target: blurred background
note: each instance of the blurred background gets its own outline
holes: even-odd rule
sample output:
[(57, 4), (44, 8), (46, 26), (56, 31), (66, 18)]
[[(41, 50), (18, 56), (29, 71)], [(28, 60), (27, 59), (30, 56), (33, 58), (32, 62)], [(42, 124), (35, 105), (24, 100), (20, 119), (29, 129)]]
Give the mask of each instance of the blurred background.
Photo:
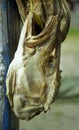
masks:
[(51, 109), (51, 110), (46, 113), (47, 114), (42, 113), (38, 116), (36, 117), (32, 120), (28, 122), (26, 121), (20, 121), (20, 130), (79, 130), (79, 0), (70, 0), (69, 3), (70, 3), (71, 11), (71, 24), (69, 32), (66, 39), (62, 44), (61, 53), (61, 63), (60, 67), (62, 71), (62, 76), (61, 85), (58, 96), (57, 97), (54, 103), (52, 104)]

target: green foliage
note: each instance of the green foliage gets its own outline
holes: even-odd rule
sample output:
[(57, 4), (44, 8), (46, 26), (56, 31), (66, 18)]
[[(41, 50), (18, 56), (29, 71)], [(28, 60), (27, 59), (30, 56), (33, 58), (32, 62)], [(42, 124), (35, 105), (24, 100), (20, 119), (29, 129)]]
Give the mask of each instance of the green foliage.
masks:
[(69, 31), (69, 34), (68, 35), (73, 36), (76, 35), (74, 36), (79, 36), (79, 30), (76, 29), (71, 27)]
[(41, 28), (42, 30), (43, 28), (43, 24), (41, 19), (34, 11), (33, 13), (34, 19), (36, 22)]
[(33, 15), (33, 17), (35, 21), (41, 28), (42, 30), (43, 28), (43, 23), (40, 17), (41, 16), (38, 16), (34, 10), (33, 5), (33, 0), (30, 0), (30, 11)]

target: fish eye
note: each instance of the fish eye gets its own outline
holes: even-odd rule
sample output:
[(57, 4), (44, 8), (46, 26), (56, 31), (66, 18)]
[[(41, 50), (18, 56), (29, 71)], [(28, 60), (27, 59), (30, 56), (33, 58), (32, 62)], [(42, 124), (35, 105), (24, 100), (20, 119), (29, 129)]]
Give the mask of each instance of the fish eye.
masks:
[(54, 72), (55, 60), (53, 57), (54, 56), (51, 56), (46, 59), (44, 67), (46, 67), (44, 69), (46, 77), (47, 76), (51, 76)]
[(54, 66), (53, 61), (53, 57), (50, 57), (47, 59), (46, 66), (51, 68), (52, 67)]

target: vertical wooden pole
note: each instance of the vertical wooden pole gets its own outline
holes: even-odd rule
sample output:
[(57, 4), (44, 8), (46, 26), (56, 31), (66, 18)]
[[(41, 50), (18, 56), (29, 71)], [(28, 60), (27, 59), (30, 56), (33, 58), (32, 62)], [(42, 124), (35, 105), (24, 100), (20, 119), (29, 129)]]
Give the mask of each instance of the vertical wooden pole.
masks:
[[(0, 22), (1, 27), (0, 28), (1, 34), (0, 32), (0, 37), (1, 41), (0, 39), (0, 44), (2, 48), (2, 52), (1, 53), (2, 59), (1, 63), (4, 63), (2, 64), (2, 68), (3, 70), (4, 65), (5, 67), (3, 75), (1, 75), (3, 84), (2, 85), (3, 89), (4, 87), (4, 94), (6, 92), (5, 79), (7, 70), (10, 60), (9, 61), (10, 55), (9, 57), (9, 53), (8, 49), (9, 51), (8, 44), (9, 46), (8, 41), (8, 37), (7, 22), (7, 5), (6, 0), (0, 0), (0, 12), (1, 10), (0, 17), (1, 21)], [(9, 111), (10, 111), (9, 107), (10, 109), (8, 101), (6, 97), (6, 96), (3, 95), (3, 99), (5, 99), (5, 103), (4, 100), (0, 99), (2, 100), (2, 105), (4, 105), (4, 109), (2, 110), (2, 114), (4, 111), (4, 119), (2, 116), (3, 124), (3, 130), (9, 130), (10, 126), (9, 117)], [(2, 123), (1, 126), (2, 128)], [(2, 71), (1, 69), (1, 73)]]
[(18, 43), (20, 35), (20, 19), (17, 6), (15, 0), (8, 0), (8, 25), (9, 39), (8, 38), (10, 47), (10, 53), (11, 59), (12, 59), (16, 50)]
[(3, 51), (2, 38), (2, 11), (1, 6), (2, 8), (1, 4), (1, 0), (0, 3), (0, 130), (2, 130), (2, 126), (3, 116), (4, 102), (4, 87), (3, 89), (4, 81), (4, 72), (5, 70), (3, 60), (3, 56), (2, 55)]
[[(16, 5), (14, 1), (8, 0), (0, 0), (0, 34), (1, 32), (0, 37), (0, 50), (1, 50), (2, 47), (2, 51), (0, 51), (1, 53), (0, 53), (2, 57), (3, 64), (2, 69), (5, 65), (5, 69), (3, 75), (3, 81), (4, 81), (2, 85), (3, 85), (4, 89), (4, 93), (6, 93), (6, 85), (5, 83), (6, 75), (10, 62), (12, 59), (17, 46), (20, 32), (20, 21)], [(4, 115), (2, 121), (3, 119), (3, 129), (1, 125), (1, 128), (3, 130), (19, 130), (19, 122), (18, 120), (12, 112), (10, 108), (8, 100), (6, 96), (4, 96)]]
[[(15, 52), (18, 44), (20, 33), (20, 20), (17, 7), (16, 4), (14, 0), (8, 0), (8, 37), (10, 50), (10, 54), (11, 60), (13, 59), (14, 55)], [(10, 113), (10, 117), (11, 123), (10, 121), (11, 129), (9, 130), (19, 130), (19, 122), (17, 118), (15, 116), (11, 110)]]

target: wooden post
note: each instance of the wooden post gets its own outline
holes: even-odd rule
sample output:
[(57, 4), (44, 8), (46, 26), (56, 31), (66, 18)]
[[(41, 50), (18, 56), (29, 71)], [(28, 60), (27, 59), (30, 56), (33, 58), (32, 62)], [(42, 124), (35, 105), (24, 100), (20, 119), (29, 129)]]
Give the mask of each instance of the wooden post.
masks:
[(21, 24), (20, 19), (17, 7), (15, 0), (8, 0), (8, 25), (9, 39), (8, 38), (10, 47), (10, 55), (12, 60), (14, 56), (14, 53), (16, 50), (18, 44), (20, 33), (20, 22)]
[(2, 130), (2, 126), (3, 116), (4, 102), (4, 91), (3, 87), (4, 77), (4, 72), (5, 68), (4, 70), (3, 57), (2, 55), (3, 51), (2, 38), (2, 17), (1, 13), (2, 15), (1, 3), (0, 1), (0, 130)]
[[(5, 95), (6, 91), (6, 87), (5, 83), (6, 75), (9, 64), (12, 59), (17, 46), (20, 32), (20, 24), (19, 13), (18, 15), (17, 11), (18, 13), (17, 8), (15, 1), (7, 0), (0, 0), (0, 67), (2, 66), (2, 68), (0, 68), (0, 74), (0, 78), (2, 78), (1, 83), (2, 83), (0, 87), (1, 88), (0, 95), (1, 97), (1, 93), (4, 91), (3, 98), (0, 98), (0, 102), (3, 102), (0, 105), (4, 105), (2, 106), (2, 111), (3, 111), (1, 115), (1, 119), (0, 120), (2, 120), (0, 123), (0, 129), (5, 130), (19, 130), (19, 122), (18, 120), (12, 112), (10, 108), (8, 100), (6, 96)], [(3, 120), (3, 129), (2, 126), (2, 122)], [(4, 86), (4, 89), (3, 88)], [(4, 106), (4, 109), (3, 107)]]

